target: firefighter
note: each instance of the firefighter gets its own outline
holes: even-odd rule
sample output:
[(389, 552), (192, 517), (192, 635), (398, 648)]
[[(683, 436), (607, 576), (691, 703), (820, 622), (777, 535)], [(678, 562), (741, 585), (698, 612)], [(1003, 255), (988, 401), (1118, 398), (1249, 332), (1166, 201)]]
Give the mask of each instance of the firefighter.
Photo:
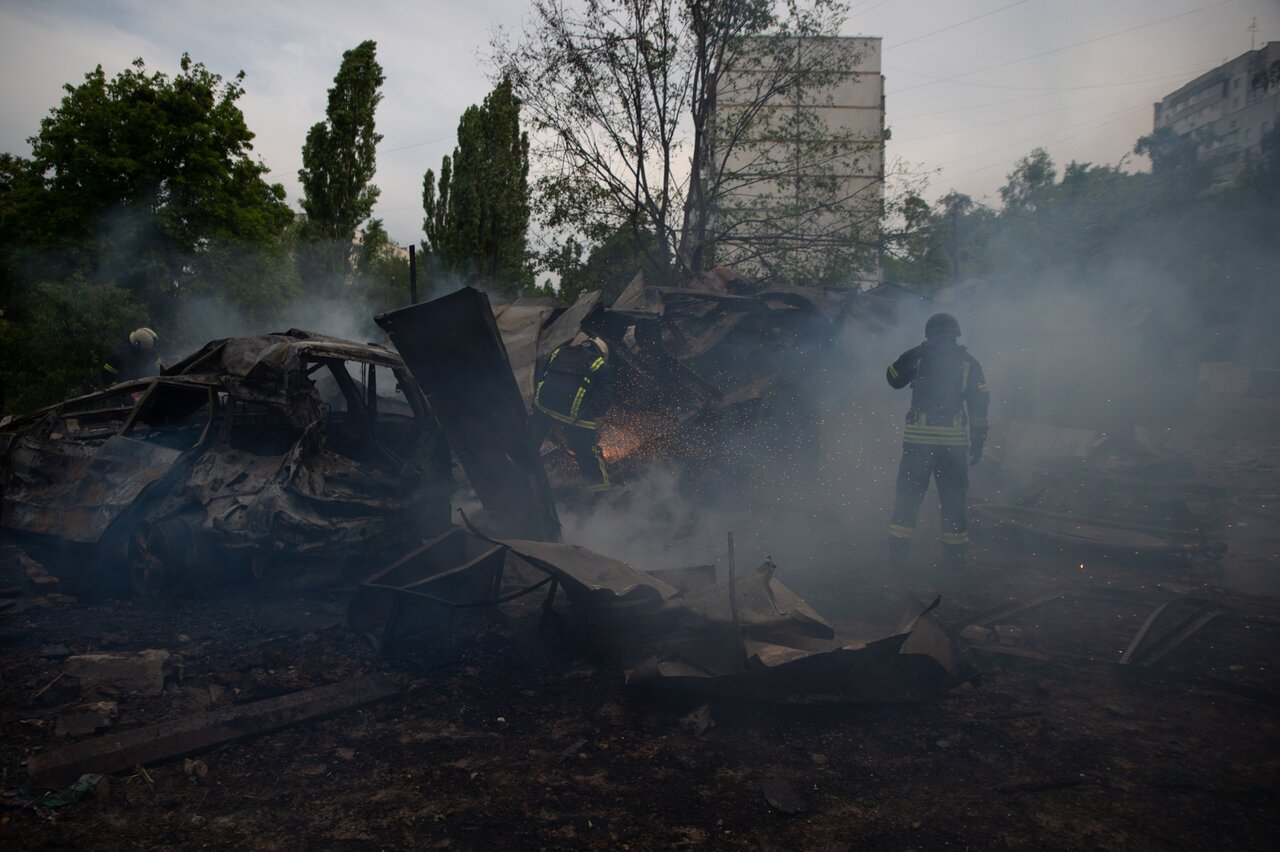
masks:
[(967, 516), (968, 467), (980, 461), (988, 429), (987, 412), (990, 395), (980, 365), (956, 339), (962, 334), (957, 320), (947, 313), (938, 313), (926, 322), (924, 343), (907, 351), (887, 369), (886, 378), (894, 389), (912, 386), (912, 398), (904, 429), (903, 452), (897, 479), (895, 505), (889, 533), (890, 562), (897, 568), (905, 565), (919, 510), (931, 477), (936, 480), (941, 509), (941, 531), (945, 567), (963, 568), (968, 537)]
[(612, 400), (613, 380), (607, 344), (601, 338), (579, 333), (569, 344), (558, 347), (553, 351), (534, 389), (533, 434), (535, 452), (549, 434), (554, 434), (576, 459), (586, 491), (601, 492), (611, 487), (607, 466), (597, 440), (596, 420), (607, 410)]
[(158, 375), (161, 367), (156, 347), (158, 336), (151, 328), (141, 327), (130, 333), (127, 342), (123, 342), (115, 348), (103, 366), (101, 372), (101, 382), (105, 387), (124, 381)]

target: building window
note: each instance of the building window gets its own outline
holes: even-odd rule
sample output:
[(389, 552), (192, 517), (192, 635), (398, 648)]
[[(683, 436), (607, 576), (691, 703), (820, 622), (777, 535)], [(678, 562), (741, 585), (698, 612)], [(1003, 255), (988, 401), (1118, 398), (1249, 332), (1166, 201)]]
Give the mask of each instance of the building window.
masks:
[(1238, 91), (1242, 85), (1242, 77), (1237, 77), (1234, 82), (1234, 89)]

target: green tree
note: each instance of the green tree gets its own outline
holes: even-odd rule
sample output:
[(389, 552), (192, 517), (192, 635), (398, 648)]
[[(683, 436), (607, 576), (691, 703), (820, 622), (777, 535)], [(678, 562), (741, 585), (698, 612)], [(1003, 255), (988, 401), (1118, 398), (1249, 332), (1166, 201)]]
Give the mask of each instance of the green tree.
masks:
[(374, 314), (406, 306), (410, 299), (408, 258), (393, 245), (380, 219), (374, 218), (362, 229), (355, 281), (357, 291), (364, 301), (369, 313)]
[(1008, 181), (998, 192), (1008, 212), (1034, 211), (1047, 192), (1053, 185), (1056, 178), (1056, 170), (1047, 151), (1042, 148), (1035, 148), (1028, 156), (1021, 159), (1007, 177)]
[(1262, 137), (1258, 156), (1252, 159), (1242, 174), (1240, 181), (1241, 188), (1248, 194), (1256, 194), (1259, 198), (1280, 199), (1280, 124), (1278, 124)]
[(606, 304), (612, 303), (640, 271), (648, 282), (662, 281), (663, 267), (654, 260), (660, 250), (655, 236), (649, 233), (643, 235), (644, 243), (637, 243), (634, 228), (627, 224), (608, 234), (588, 251), (571, 237), (552, 249), (542, 260), (544, 267), (559, 276), (559, 287), (554, 290), (549, 288), (543, 291), (555, 296), (565, 304), (573, 304), (583, 293), (593, 290), (601, 290)]
[(207, 276), (215, 271), (198, 262), (212, 243), (271, 249), (291, 219), (282, 186), (262, 180), (269, 168), (250, 157), (252, 135), (236, 102), (244, 93), (242, 72), (228, 82), (184, 54), (180, 73), (171, 79), (161, 72), (148, 73), (141, 59), (109, 81), (100, 65), (78, 86), (65, 85), (66, 97), (42, 122), (39, 134), (31, 139), (33, 169), (42, 178), (41, 193), (28, 194), (29, 214), (37, 214), (21, 235), (29, 256), (39, 257), (41, 278), (58, 278), (77, 270), (95, 281), (112, 281), (127, 289), (159, 319), (170, 314), (175, 301), (202, 271)]
[[(141, 59), (110, 79), (99, 65), (78, 85), (66, 85), (63, 99), (41, 123), (29, 160), (5, 154), (0, 165), (0, 310), (5, 324), (0, 376), (10, 407), (54, 400), (83, 385), (131, 322), (152, 322), (170, 342), (183, 301), (197, 295), (258, 313), (287, 300), (295, 283), (286, 237), (293, 218), (280, 185), (265, 183), (266, 166), (251, 156), (253, 137), (236, 102), (244, 93), (242, 72), (229, 82), (184, 54), (177, 76), (148, 71)], [(39, 353), (35, 362), (21, 353)]]
[(941, 202), (937, 211), (919, 194), (913, 191), (905, 196), (901, 205), (901, 230), (895, 232), (885, 229), (886, 252), (884, 262), (886, 280), (927, 292), (933, 290), (951, 277), (951, 232), (952, 218)]
[(114, 286), (91, 283), (77, 273), (62, 281), (44, 282), (34, 287), (20, 328), (0, 329), (15, 332), (13, 336), (3, 335), (5, 343), (0, 345), (6, 361), (5, 383), (10, 389), (6, 401), (15, 413), (54, 403), (72, 394), (85, 393), (98, 388), (100, 370), (108, 354), (133, 329), (150, 323), (145, 307), (127, 291)]
[(525, 243), (530, 211), (528, 180), (530, 142), (520, 127), (520, 105), (509, 79), (503, 78), (479, 106), (469, 107), (460, 119), (453, 156), (443, 158), (439, 178), (429, 168), (423, 178), (424, 252), (434, 271), (451, 273), (511, 296), (533, 284)]
[(307, 217), (302, 236), (307, 246), (303, 263), (305, 274), (315, 279), (307, 284), (332, 291), (350, 282), (356, 260), (354, 241), (357, 230), (370, 216), (381, 191), (371, 183), (376, 169), (376, 147), (383, 137), (375, 131), (375, 113), (382, 96), (379, 88), (386, 79), (376, 57), (376, 42), (368, 40), (345, 53), (329, 93), (325, 120), (310, 127), (302, 152), (303, 168), (298, 172), (303, 189), (302, 208)]
[(1198, 152), (1199, 140), (1196, 133), (1179, 134), (1171, 126), (1165, 126), (1139, 138), (1135, 144), (1134, 152), (1148, 157), (1151, 162), (1153, 175), (1165, 181), (1181, 183), (1194, 191), (1201, 191), (1211, 179), (1211, 171), (1201, 159)]

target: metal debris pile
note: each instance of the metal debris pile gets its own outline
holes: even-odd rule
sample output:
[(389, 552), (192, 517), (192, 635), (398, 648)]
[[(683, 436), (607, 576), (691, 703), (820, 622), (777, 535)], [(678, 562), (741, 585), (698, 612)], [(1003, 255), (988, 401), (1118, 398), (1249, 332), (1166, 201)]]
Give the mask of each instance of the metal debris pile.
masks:
[(829, 289), (758, 284), (719, 266), (677, 287), (649, 285), (640, 272), (611, 306), (605, 306), (598, 290), (584, 294), (569, 309), (558, 309), (547, 299), (527, 298), (494, 308), (496, 323), (508, 354), (519, 391), (528, 408), (538, 367), (556, 347), (570, 341), (580, 330), (607, 341), (618, 386), (615, 402), (600, 426), (600, 443), (608, 462), (624, 477), (653, 458), (678, 463), (694, 476), (704, 469), (751, 467), (766, 456), (775, 464), (797, 454), (798, 447), (816, 440), (811, 412), (828, 373), (829, 353), (846, 321), (855, 320), (877, 328), (886, 309), (881, 295), (871, 296), (845, 288)]
[(490, 538), (473, 529), (454, 528), (368, 578), (353, 595), (347, 615), (350, 627), (383, 653), (400, 654), (443, 647), (466, 637), (476, 612), (546, 589), (543, 609), (548, 615), (559, 592), (568, 600), (573, 622), (595, 648), (607, 648), (625, 666), (627, 683), (640, 688), (732, 696), (780, 702), (883, 701), (936, 697), (978, 673), (955, 637), (935, 616), (934, 608), (910, 600), (893, 634), (865, 642), (837, 636), (831, 625), (775, 577), (776, 566), (769, 560), (745, 577), (716, 582), (714, 565), (650, 573), (576, 545), (553, 542)]

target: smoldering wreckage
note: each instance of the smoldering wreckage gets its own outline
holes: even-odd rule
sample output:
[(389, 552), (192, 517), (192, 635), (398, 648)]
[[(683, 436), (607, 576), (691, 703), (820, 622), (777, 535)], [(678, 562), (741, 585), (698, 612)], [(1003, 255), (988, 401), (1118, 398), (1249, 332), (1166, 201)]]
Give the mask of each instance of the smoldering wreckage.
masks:
[[(448, 659), (513, 611), (562, 620), (583, 645), (603, 653), (630, 689), (652, 693), (804, 704), (912, 701), (939, 697), (979, 676), (974, 654), (1037, 656), (1009, 641), (1008, 622), (1062, 600), (1117, 601), (1151, 612), (1117, 664), (1148, 668), (1229, 610), (1193, 596), (1109, 596), (1058, 587), (944, 624), (937, 596), (907, 596), (894, 631), (845, 635), (787, 587), (771, 557), (754, 570), (737, 570), (730, 531), (725, 566), (672, 564), (651, 572), (562, 540), (552, 478), (567, 461), (563, 447), (530, 445), (528, 419), (537, 371), (555, 349), (584, 332), (608, 341), (620, 390), (599, 438), (615, 476), (624, 480), (657, 460), (677, 465), (689, 491), (762, 473), (752, 464), (761, 454), (802, 467), (812, 442), (809, 389), (796, 364), (831, 365), (840, 336), (884, 328), (919, 299), (889, 286), (866, 292), (761, 286), (720, 268), (680, 287), (650, 286), (639, 276), (610, 307), (592, 292), (565, 310), (535, 298), (497, 306), (471, 288), (377, 317), (395, 349), (298, 331), (216, 341), (151, 377), (0, 422), (0, 523), (16, 543), (48, 558), (56, 578), (23, 551), (20, 558), (38, 589), (72, 588), (87, 596), (138, 594), (160, 608), (218, 586), (254, 583), (262, 592), (355, 579), (344, 626), (386, 659)], [(1012, 422), (998, 445), (1004, 466), (1034, 471), (1030, 485), (975, 508), (979, 523), (1040, 547), (1063, 547), (1097, 556), (1214, 558), (1223, 552), (1221, 492), (1188, 480), (1148, 441), (1118, 449), (1104, 432)], [(180, 760), (199, 774), (198, 754), (225, 743), (393, 698), (403, 691), (383, 674), (372, 674), (116, 731), (116, 702), (79, 703), (79, 690), (58, 707), (58, 731), (77, 740), (32, 748), (25, 765), (28, 803), (74, 801), (105, 775)], [(157, 696), (182, 662), (167, 651), (70, 654), (55, 679)], [(764, 791), (770, 807), (785, 812), (787, 796)], [(1197, 684), (1249, 691), (1196, 673)], [(22, 591), (13, 589), (5, 604), (21, 612)], [(72, 603), (56, 592), (41, 602)]]

